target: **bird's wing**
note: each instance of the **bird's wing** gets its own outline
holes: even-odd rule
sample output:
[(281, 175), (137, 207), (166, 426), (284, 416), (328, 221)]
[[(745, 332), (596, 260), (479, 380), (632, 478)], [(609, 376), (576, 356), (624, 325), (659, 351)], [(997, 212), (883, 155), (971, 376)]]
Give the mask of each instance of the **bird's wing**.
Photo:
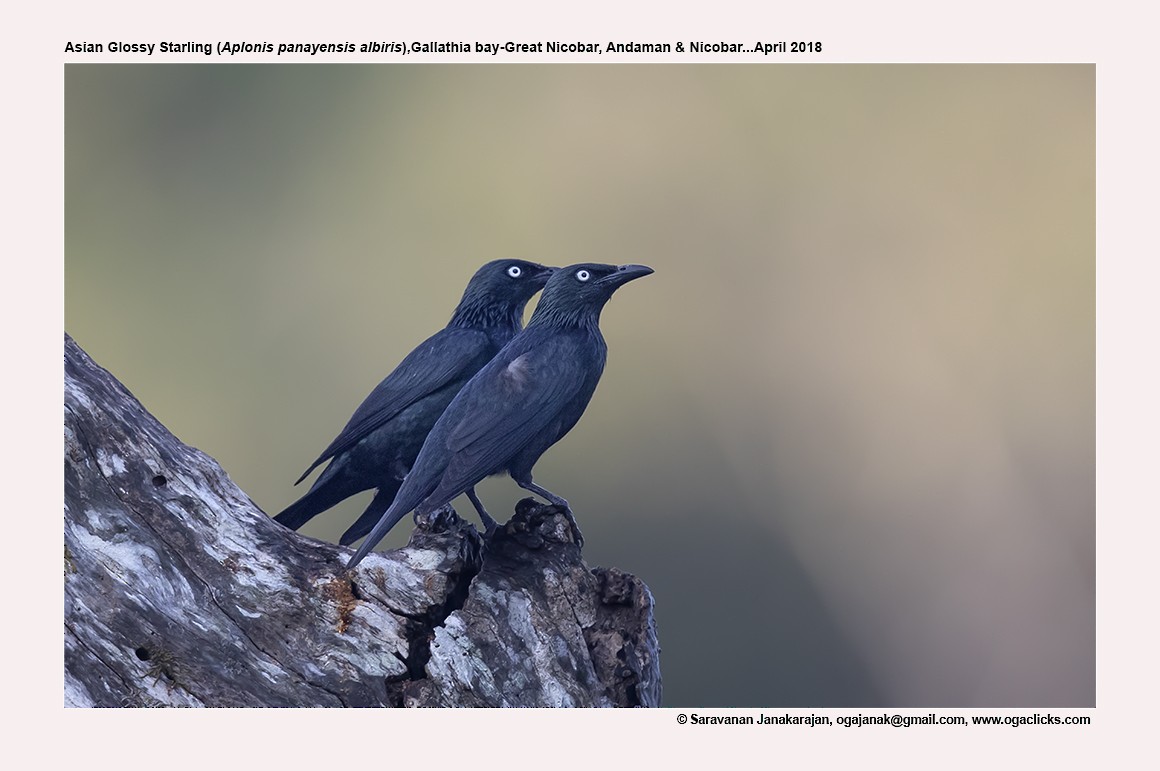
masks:
[(589, 374), (583, 356), (569, 340), (555, 339), (512, 355), (497, 357), (461, 393), (454, 423), (445, 442), (452, 456), (441, 481), (443, 489), (458, 489), (498, 470), (539, 433), (549, 429), (585, 385)]
[(299, 483), (321, 463), (349, 449), (411, 404), (461, 378), (470, 377), (489, 357), (492, 350), (490, 339), (483, 331), (455, 328), (445, 328), (419, 345), (374, 389), (357, 409), (342, 431), (300, 478)]

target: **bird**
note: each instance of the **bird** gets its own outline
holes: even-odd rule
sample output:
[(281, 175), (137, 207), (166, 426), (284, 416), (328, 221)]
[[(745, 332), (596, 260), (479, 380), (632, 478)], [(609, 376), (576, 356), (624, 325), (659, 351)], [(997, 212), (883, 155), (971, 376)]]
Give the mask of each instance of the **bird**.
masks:
[(339, 434), (294, 484), (299, 484), (320, 464), (330, 461), (306, 494), (273, 518), (294, 531), (321, 512), (362, 491), (377, 488), (377, 492), (359, 519), (341, 536), (340, 543), (347, 546), (367, 533), (391, 504), (402, 481), (414, 461), (429, 431), (459, 390), (521, 330), (525, 305), (545, 284), (555, 269), (521, 259), (491, 260), (478, 269), (469, 282), (447, 326), (420, 344), (367, 396)]
[(507, 471), (516, 484), (559, 506), (566, 515), (578, 546), (583, 547), (583, 539), (567, 500), (534, 483), (531, 470), (541, 455), (577, 423), (594, 393), (606, 361), (607, 347), (598, 325), (602, 309), (619, 286), (655, 272), (647, 266), (586, 263), (557, 269), (548, 281), (526, 328), (518, 334), (462, 388), (433, 426), (395, 498), (345, 567), (351, 571), (407, 512), (414, 511), (416, 518), (429, 514), (465, 492), (484, 520), (489, 537), (497, 526), (494, 519), (486, 515), (473, 487), (485, 477)]

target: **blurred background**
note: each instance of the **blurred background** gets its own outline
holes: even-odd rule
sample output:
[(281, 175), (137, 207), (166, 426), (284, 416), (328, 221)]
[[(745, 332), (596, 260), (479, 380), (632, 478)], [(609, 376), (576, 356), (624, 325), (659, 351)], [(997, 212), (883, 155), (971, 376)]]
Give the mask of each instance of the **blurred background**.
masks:
[[(648, 263), (657, 273), (620, 290), (602, 315), (609, 365), (583, 420), (536, 465), (536, 481), (570, 499), (586, 537), (585, 560), (638, 574), (654, 591), (668, 706), (1091, 706), (1095, 705), (1094, 67), (1089, 65), (950, 66), (878, 65), (293, 65), (66, 65), (66, 330), (180, 438), (215, 457), (258, 505), (272, 516), (306, 490), (291, 484), (338, 432), (363, 398), (417, 343), (444, 325), (474, 269), (494, 257), (522, 257), (556, 265), (585, 261)], [(369, 501), (369, 492), (311, 521), (304, 533), (333, 542)], [(501, 521), (524, 492), (505, 477), (485, 481), (480, 494)], [(408, 520), (385, 543), (406, 543)]]

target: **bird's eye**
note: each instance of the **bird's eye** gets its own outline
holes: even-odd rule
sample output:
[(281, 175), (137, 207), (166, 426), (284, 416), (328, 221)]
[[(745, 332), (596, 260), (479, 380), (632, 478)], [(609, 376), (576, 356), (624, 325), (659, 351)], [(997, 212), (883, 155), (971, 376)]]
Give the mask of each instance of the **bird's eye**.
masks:
[(582, 282), (586, 282), (590, 279), (591, 275), (589, 271), (585, 269), (581, 269), (575, 274), (577, 279)]
[(513, 265), (506, 270), (508, 275), (513, 278), (517, 278), (521, 276), (523, 272), (519, 266)]

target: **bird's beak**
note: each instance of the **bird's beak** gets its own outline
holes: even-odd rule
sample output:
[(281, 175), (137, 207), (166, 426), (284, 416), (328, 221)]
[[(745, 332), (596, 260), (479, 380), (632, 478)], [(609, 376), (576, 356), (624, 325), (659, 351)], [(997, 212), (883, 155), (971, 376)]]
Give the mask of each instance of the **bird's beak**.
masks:
[(654, 270), (648, 266), (636, 264), (627, 264), (618, 266), (617, 271), (604, 277), (600, 282), (606, 284), (611, 284), (614, 289), (632, 280), (652, 274)]
[(534, 275), (534, 281), (541, 287), (543, 287), (551, 277), (558, 269), (558, 268), (547, 266), (540, 266), (539, 270)]

